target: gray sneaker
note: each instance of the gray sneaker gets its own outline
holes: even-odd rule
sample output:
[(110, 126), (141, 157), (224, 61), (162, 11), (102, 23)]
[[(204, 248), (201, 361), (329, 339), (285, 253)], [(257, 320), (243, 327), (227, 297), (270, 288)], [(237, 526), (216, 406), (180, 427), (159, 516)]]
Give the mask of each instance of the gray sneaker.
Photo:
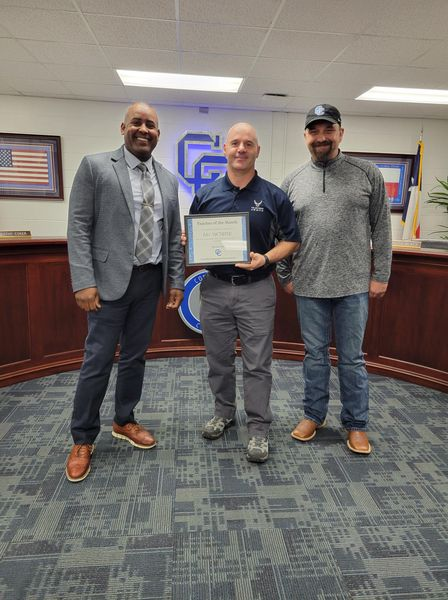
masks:
[(263, 463), (268, 459), (269, 451), (268, 437), (259, 436), (255, 436), (250, 438), (247, 449), (247, 452), (246, 456), (248, 461), (252, 462)]
[(233, 419), (228, 419), (221, 417), (217, 417), (215, 416), (204, 425), (202, 432), (202, 437), (209, 439), (216, 439), (222, 436), (224, 430), (228, 427), (233, 423)]

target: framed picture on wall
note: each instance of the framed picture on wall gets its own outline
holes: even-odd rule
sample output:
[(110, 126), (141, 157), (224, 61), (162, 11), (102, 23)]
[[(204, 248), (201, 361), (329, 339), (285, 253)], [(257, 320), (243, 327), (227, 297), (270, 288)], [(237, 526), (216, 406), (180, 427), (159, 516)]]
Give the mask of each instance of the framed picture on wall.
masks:
[(404, 207), (411, 179), (414, 155), (399, 154), (366, 153), (345, 151), (344, 154), (368, 160), (374, 163), (380, 170), (384, 178), (387, 193), (391, 210), (396, 211), (402, 211)]
[(19, 198), (57, 200), (63, 200), (63, 188), (61, 150), (61, 141), (60, 136), (50, 136), (26, 134), (0, 133), (0, 199), (10, 199)]

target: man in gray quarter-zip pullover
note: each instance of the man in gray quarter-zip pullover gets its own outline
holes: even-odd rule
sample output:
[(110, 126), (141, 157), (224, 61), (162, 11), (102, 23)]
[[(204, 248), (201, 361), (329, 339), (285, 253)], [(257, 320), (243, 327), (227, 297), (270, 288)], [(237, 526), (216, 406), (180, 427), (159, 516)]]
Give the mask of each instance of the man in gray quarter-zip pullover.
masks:
[(328, 104), (321, 104), (311, 109), (306, 116), (304, 138), (311, 155), (311, 160), (286, 177), (281, 187), (288, 195), (293, 204), (302, 240), (301, 246), (294, 256), (279, 263), (277, 269), (279, 279), (287, 292), (295, 295), (305, 353), (303, 366), (305, 383), (304, 416), (290, 435), (301, 441), (310, 441), (316, 434), (316, 430), (324, 425), (328, 407), (330, 370), (329, 347), (333, 325), (338, 358), (342, 424), (348, 432), (347, 446), (355, 453), (370, 454), (371, 448), (366, 432), (368, 420), (368, 379), (362, 349), (362, 345), (367, 319), (369, 298), (380, 298), (385, 294), (390, 273), (392, 254), (390, 212), (383, 179), (379, 169), (371, 162), (344, 155), (339, 149), (344, 134), (338, 109)]

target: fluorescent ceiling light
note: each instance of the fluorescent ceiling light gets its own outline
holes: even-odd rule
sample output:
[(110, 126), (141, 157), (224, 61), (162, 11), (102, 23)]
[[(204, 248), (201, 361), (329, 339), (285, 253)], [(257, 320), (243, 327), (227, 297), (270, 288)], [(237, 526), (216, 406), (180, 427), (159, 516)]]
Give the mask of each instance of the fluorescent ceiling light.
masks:
[(355, 99), (358, 100), (396, 102), (421, 103), (436, 104), (448, 104), (448, 90), (434, 89), (403, 88), (393, 87), (380, 87), (375, 86)]
[(154, 88), (160, 88), (218, 92), (237, 93), (243, 80), (242, 78), (209, 76), (169, 73), (137, 71), (121, 70), (116, 70), (124, 85)]

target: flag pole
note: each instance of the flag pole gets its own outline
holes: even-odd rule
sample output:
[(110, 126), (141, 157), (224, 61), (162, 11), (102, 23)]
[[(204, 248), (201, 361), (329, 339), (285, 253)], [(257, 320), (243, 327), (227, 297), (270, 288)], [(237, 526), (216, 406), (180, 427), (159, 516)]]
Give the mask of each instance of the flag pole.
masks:
[(417, 188), (417, 196), (415, 209), (413, 217), (412, 230), (412, 239), (420, 239), (420, 221), (419, 217), (420, 203), (421, 194), (422, 174), (422, 169), (424, 152), (423, 131), (423, 126), (421, 129), (419, 142), (420, 154), (420, 159), (418, 175)]

